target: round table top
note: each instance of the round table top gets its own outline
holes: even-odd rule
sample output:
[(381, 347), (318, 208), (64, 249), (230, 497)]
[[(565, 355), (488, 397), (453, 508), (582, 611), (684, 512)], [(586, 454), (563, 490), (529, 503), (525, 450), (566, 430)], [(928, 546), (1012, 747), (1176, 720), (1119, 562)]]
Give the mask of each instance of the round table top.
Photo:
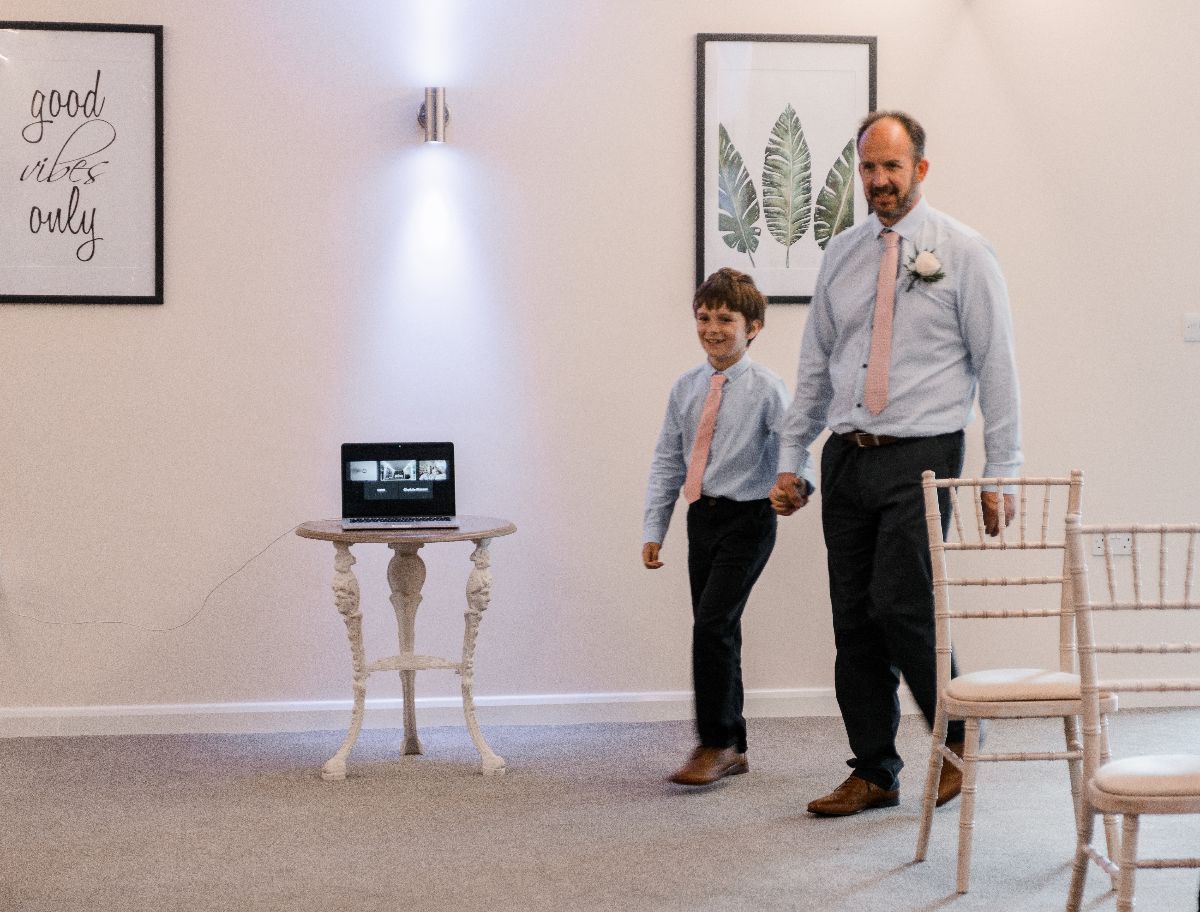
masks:
[(407, 542), (426, 543), (488, 539), (513, 534), (517, 527), (509, 521), (492, 517), (458, 515), (459, 528), (436, 528), (395, 530), (342, 530), (340, 518), (305, 522), (296, 528), (297, 536), (312, 539), (348, 543), (388, 543)]

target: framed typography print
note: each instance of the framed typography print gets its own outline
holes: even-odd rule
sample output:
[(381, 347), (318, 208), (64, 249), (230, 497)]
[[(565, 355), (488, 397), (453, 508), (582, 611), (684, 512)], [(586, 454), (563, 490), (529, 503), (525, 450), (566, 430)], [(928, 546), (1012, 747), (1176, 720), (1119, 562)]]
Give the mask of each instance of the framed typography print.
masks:
[(0, 21), (0, 200), (0, 303), (129, 304), (163, 303), (162, 26)]
[(772, 303), (805, 303), (810, 301), (823, 251), (830, 238), (866, 215), (866, 205), (857, 186), (855, 134), (860, 120), (876, 107), (876, 41), (875, 37), (730, 34), (697, 35), (696, 244), (696, 284), (717, 269), (729, 266), (750, 274)]

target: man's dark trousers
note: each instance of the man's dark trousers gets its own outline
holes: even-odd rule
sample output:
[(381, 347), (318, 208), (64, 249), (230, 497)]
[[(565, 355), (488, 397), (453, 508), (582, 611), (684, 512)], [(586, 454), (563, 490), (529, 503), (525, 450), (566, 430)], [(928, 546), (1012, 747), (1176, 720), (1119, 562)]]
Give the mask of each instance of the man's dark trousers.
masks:
[[(921, 476), (929, 468), (940, 478), (960, 476), (965, 452), (962, 431), (937, 436), (907, 439), (877, 447), (859, 447), (856, 443), (831, 435), (822, 452), (822, 518), (827, 549), (836, 651), (835, 688), (854, 759), (848, 761), (858, 776), (889, 790), (896, 788), (903, 763), (896, 750), (895, 738), (900, 718), (898, 679), (902, 676), (931, 727), (937, 703), (934, 608)], [(949, 525), (949, 497), (942, 490), (940, 500), (943, 535)], [(963, 722), (952, 720), (947, 741), (962, 741)]]
[(741, 670), (741, 618), (751, 590), (767, 562), (775, 542), (776, 517), (767, 499), (741, 502), (704, 496), (689, 506), (687, 517), (689, 575), (693, 612), (693, 675), (698, 735), (701, 746), (746, 750), (746, 726), (743, 714), (743, 690)]

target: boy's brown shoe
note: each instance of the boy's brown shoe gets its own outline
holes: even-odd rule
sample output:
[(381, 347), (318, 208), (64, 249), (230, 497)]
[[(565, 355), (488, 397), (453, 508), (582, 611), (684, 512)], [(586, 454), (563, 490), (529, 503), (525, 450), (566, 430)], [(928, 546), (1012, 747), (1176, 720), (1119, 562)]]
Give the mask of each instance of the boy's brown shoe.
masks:
[(698, 786), (711, 784), (726, 776), (748, 773), (748, 763), (746, 754), (738, 751), (734, 747), (716, 748), (700, 746), (694, 749), (686, 764), (669, 777), (669, 781), (677, 784)]
[(810, 802), (807, 807), (808, 812), (821, 816), (846, 816), (856, 814), (867, 809), (897, 806), (899, 802), (899, 789), (887, 790), (852, 774), (836, 789), (828, 795)]

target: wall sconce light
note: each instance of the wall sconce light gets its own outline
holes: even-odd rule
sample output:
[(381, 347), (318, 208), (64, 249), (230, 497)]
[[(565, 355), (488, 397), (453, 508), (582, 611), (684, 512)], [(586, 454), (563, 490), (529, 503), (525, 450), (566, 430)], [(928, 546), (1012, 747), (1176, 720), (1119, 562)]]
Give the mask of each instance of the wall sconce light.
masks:
[(425, 100), (419, 111), (418, 118), (418, 125), (424, 130), (424, 142), (446, 142), (446, 128), (449, 118), (449, 111), (445, 104), (445, 87), (425, 87)]

